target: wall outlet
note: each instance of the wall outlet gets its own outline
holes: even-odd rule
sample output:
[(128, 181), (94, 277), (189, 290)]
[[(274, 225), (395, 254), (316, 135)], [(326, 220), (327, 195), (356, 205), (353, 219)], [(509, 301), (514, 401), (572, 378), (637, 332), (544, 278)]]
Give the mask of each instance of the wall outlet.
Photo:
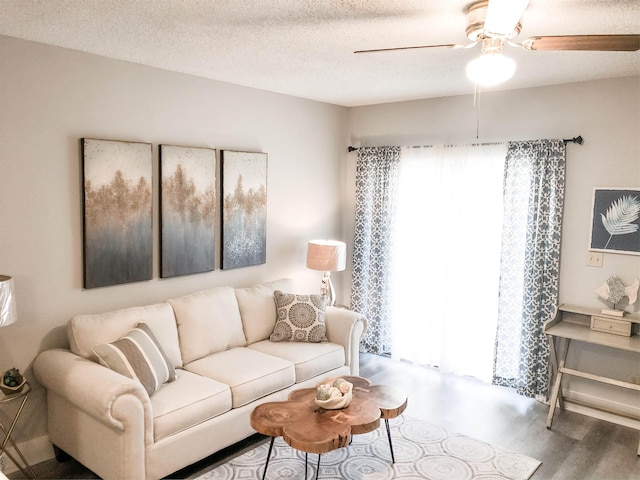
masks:
[(603, 261), (603, 253), (601, 252), (588, 252), (586, 260), (586, 265), (589, 266), (598, 267), (602, 267)]

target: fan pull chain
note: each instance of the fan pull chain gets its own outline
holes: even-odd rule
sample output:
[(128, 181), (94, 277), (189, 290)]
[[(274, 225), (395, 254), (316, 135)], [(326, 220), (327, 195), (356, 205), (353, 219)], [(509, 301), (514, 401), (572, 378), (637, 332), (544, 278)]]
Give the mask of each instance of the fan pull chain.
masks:
[(474, 107), (476, 111), (476, 139), (479, 139), (480, 123), (480, 109), (481, 101), (480, 103), (481, 95), (481, 89), (478, 84), (474, 83)]

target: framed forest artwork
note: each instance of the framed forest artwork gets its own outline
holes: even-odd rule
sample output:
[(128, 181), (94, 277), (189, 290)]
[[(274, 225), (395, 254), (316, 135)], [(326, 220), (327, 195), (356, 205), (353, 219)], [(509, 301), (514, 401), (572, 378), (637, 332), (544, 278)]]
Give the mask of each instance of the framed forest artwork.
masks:
[(215, 268), (216, 177), (216, 149), (204, 148), (160, 145), (160, 168), (161, 190), (160, 198), (161, 220), (161, 277), (169, 277), (211, 271)]
[(92, 288), (148, 280), (152, 278), (152, 144), (83, 138), (82, 142), (84, 223), (83, 227), (84, 253), (84, 288)]
[(590, 250), (623, 254), (640, 255), (640, 188), (615, 188), (594, 188), (591, 230)]
[(267, 154), (223, 150), (221, 154), (222, 168), (222, 269), (233, 269), (266, 263), (267, 184)]

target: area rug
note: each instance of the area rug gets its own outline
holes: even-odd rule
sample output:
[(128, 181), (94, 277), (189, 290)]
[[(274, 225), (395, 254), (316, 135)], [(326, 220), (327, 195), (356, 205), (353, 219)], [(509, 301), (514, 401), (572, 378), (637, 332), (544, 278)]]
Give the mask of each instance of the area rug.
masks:
[[(353, 441), (349, 446), (321, 455), (318, 479), (329, 480), (411, 480), (418, 479), (441, 480), (486, 480), (495, 479), (528, 480), (542, 462), (532, 458), (494, 446), (479, 440), (451, 432), (444, 428), (404, 416), (390, 421), (393, 445), (396, 463), (392, 463), (388, 439), (383, 425), (375, 431), (367, 434), (353, 436)], [(260, 445), (198, 476), (196, 480), (238, 480), (261, 479), (270, 442), (266, 441)], [(272, 480), (300, 480), (305, 478), (305, 454), (289, 447), (281, 438), (276, 438), (265, 478)], [(310, 454), (306, 478), (315, 478), (318, 455)]]

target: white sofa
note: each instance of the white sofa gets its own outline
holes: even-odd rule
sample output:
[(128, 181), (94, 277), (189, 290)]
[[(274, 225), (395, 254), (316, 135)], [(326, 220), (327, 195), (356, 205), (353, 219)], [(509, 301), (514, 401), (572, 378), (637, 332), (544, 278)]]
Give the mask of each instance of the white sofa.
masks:
[[(49, 439), (54, 446), (73, 457), (103, 479), (154, 479), (161, 478), (206, 457), (255, 433), (250, 426), (250, 413), (261, 402), (284, 400), (291, 390), (313, 386), (323, 379), (333, 376), (358, 374), (359, 342), (367, 322), (362, 315), (345, 309), (327, 307), (325, 317), (327, 343), (273, 342), (269, 340), (276, 321), (275, 289), (291, 293), (293, 285), (288, 278), (247, 288), (218, 287), (153, 305), (135, 307), (97, 315), (84, 315), (73, 318), (68, 324), (69, 349), (47, 350), (38, 355), (34, 364), (35, 377), (47, 390)], [(147, 323), (178, 376), (149, 395), (141, 383), (101, 365), (93, 351), (96, 345), (114, 343), (139, 322)]]

